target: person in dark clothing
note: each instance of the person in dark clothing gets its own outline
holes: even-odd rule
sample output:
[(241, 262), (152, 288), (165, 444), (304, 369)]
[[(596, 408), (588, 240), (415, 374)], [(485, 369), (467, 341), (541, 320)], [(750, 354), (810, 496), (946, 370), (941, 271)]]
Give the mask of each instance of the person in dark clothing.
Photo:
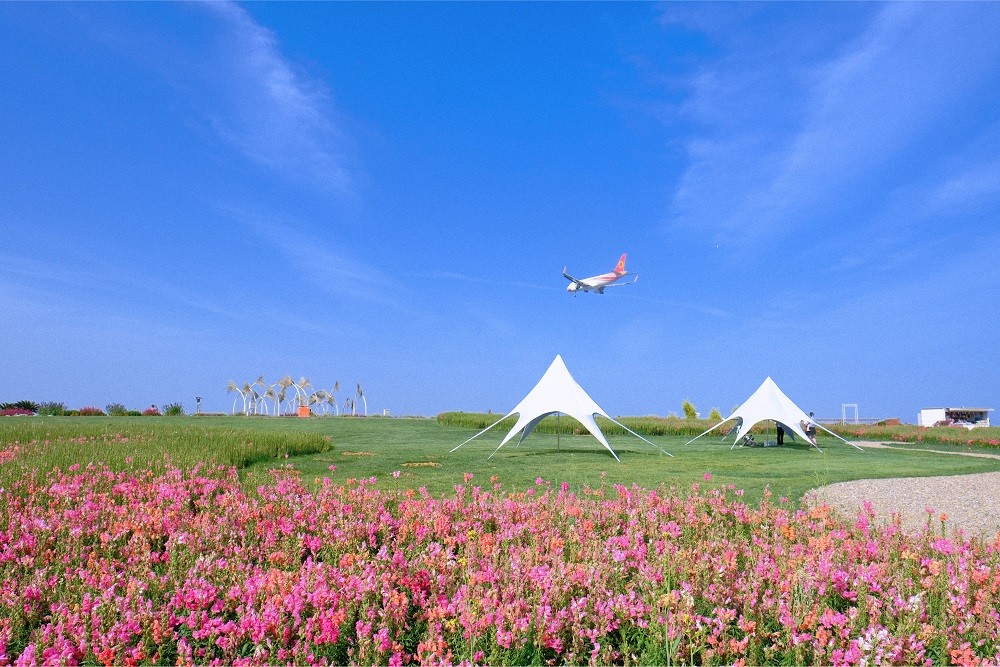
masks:
[(777, 445), (782, 447), (784, 440), (784, 430), (781, 424), (776, 424), (777, 434)]

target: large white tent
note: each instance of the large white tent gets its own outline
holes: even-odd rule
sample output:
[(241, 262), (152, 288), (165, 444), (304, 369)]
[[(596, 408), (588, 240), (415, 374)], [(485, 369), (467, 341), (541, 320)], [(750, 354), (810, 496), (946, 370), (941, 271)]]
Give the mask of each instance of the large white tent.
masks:
[(762, 421), (775, 421), (793, 441), (795, 435), (801, 436), (804, 441), (820, 449), (804, 431), (803, 424), (813, 424), (858, 449), (862, 449), (814, 421), (807, 415), (785, 395), (769, 375), (755, 392), (727, 418), (694, 438), (688, 444), (728, 422), (736, 420), (736, 424), (727, 435), (735, 433), (734, 446), (753, 426)]
[(595, 420), (596, 414), (604, 417), (668, 455), (664, 450), (611, 417), (596, 404), (570, 374), (561, 356), (557, 355), (543, 376), (531, 391), (506, 415), (450, 451), (454, 452), (465, 444), (488, 431), (508, 417), (518, 414), (518, 421), (493, 452), (490, 458), (505, 444), (520, 432), (519, 445), (546, 416), (564, 414), (578, 420), (617, 460), (621, 461), (608, 442)]

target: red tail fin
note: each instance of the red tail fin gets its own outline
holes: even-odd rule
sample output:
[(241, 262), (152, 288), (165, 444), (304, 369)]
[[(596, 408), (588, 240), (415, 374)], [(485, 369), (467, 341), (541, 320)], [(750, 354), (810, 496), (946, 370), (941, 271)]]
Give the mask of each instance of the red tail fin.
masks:
[(622, 274), (626, 273), (625, 264), (626, 258), (626, 254), (623, 253), (620, 258), (614, 270), (615, 273)]

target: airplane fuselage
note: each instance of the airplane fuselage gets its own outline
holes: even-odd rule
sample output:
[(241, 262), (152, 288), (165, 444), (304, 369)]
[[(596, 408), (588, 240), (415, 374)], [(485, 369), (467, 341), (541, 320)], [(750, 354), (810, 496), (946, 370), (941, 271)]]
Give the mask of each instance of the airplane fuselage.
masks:
[(607, 273), (583, 279), (577, 279), (567, 273), (565, 266), (563, 270), (563, 276), (571, 282), (567, 287), (567, 291), (573, 293), (581, 291), (593, 291), (600, 294), (603, 293), (605, 288), (613, 284), (628, 274), (625, 268), (626, 255), (622, 254), (613, 270)]
[(627, 274), (627, 272), (618, 273), (612, 272), (597, 276), (581, 279), (576, 282), (571, 282), (567, 287), (567, 292), (588, 291), (594, 291), (598, 293), (603, 293), (604, 288), (612, 284)]

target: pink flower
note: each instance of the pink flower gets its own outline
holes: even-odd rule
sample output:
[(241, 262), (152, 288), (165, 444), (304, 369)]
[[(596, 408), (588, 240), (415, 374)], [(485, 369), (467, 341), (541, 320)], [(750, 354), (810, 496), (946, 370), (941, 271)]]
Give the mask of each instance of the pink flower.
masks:
[(707, 472), (706, 472), (703, 477), (705, 481), (709, 481), (713, 478), (712, 477), (711, 473)]
[(913, 623), (938, 608), (951, 610), (935, 619), (956, 663), (973, 663), (979, 648), (995, 644), (995, 617), (982, 611), (995, 579), (996, 545), (990, 541), (903, 532), (898, 526), (870, 520), (871, 504), (850, 520), (824, 508), (771, 503), (769, 488), (753, 503), (728, 484), (703, 495), (689, 489), (604, 485), (570, 494), (564, 481), (556, 495), (544, 479), (517, 492), (494, 493), (457, 486), (454, 495), (430, 494), (427, 489), (383, 490), (371, 480), (316, 484), (284, 466), (253, 490), (245, 488), (236, 469), (212, 466), (119, 471), (92, 462), (77, 468), (13, 477), (0, 494), (7, 512), (0, 530), (0, 579), (4, 605), (33, 622), (30, 634), (0, 617), (0, 664), (163, 662), (163, 654), (147, 655), (150, 647), (184, 663), (214, 664), (323, 663), (334, 644), (341, 643), (344, 662), (394, 665), (467, 661), (516, 662), (531, 641), (554, 663), (631, 661), (622, 638), (669, 642), (678, 659), (733, 664), (765, 654), (775, 662), (858, 663), (862, 660), (922, 665), (928, 652)]

